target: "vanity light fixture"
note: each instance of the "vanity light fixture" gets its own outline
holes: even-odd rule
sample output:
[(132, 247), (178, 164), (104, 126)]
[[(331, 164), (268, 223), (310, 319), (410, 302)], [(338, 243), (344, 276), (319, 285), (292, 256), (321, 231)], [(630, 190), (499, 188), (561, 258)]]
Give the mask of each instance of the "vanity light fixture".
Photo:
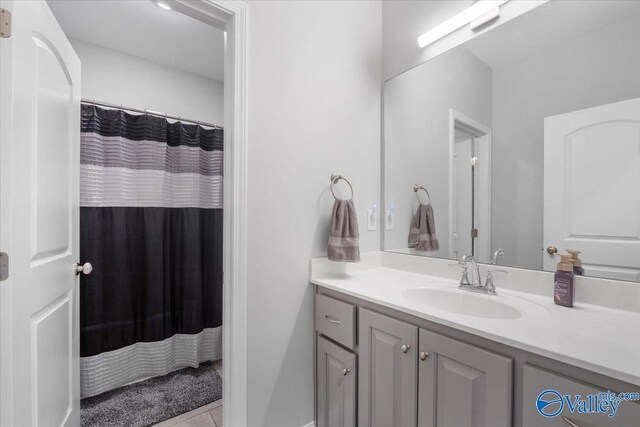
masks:
[(154, 2), (161, 8), (165, 10), (172, 10), (172, 8), (168, 5), (165, 3), (158, 1)]
[[(499, 7), (509, 0), (482, 0), (476, 2), (471, 6), (453, 17), (427, 32), (418, 37), (418, 44), (421, 49), (428, 45), (433, 43), (465, 25), (481, 17), (486, 14), (490, 16), (479, 25), (473, 25), (476, 28), (490, 21), (499, 17)], [(498, 9), (497, 13), (493, 13), (494, 9)]]

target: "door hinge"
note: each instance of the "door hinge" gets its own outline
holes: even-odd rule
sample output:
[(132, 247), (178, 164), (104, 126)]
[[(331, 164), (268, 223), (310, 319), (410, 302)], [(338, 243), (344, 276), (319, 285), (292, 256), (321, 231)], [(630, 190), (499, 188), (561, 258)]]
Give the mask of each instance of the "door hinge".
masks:
[(472, 230), (471, 228), (471, 238), (477, 238), (478, 236), (478, 230), (477, 228), (473, 228)]
[(0, 37), (5, 38), (9, 38), (11, 35), (11, 29), (12, 17), (10, 11), (4, 8), (0, 8)]
[(4, 281), (8, 279), (9, 273), (9, 257), (7, 253), (1, 252), (0, 253), (0, 281)]

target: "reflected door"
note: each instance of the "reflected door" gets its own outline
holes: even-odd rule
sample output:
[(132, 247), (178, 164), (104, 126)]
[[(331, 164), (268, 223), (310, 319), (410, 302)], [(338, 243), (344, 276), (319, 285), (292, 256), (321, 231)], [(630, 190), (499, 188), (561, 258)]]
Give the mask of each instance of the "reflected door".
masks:
[(9, 280), (1, 283), (3, 300), (2, 311), (2, 390), (12, 398), (3, 400), (2, 415), (3, 424), (17, 426), (79, 426), (79, 363), (78, 280), (74, 273), (74, 266), (78, 260), (80, 100), (80, 62), (45, 1), (15, 1), (2, 4), (13, 12), (12, 37), (2, 39), (2, 100), (1, 179), (2, 209), (0, 246), (10, 255)]
[[(640, 281), (640, 98), (629, 100), (545, 118), (544, 165), (544, 246), (556, 246), (560, 252), (568, 248), (581, 250), (586, 275), (624, 280)], [(555, 270), (558, 258), (544, 252), (544, 269), (551, 271)]]
[(453, 255), (456, 260), (467, 254), (476, 255), (474, 242), (473, 231), (476, 227), (475, 220), (475, 206), (476, 184), (474, 162), (477, 150), (477, 143), (475, 137), (460, 129), (455, 129), (454, 162), (454, 190), (453, 194), (455, 198), (454, 205), (454, 221), (452, 225)]

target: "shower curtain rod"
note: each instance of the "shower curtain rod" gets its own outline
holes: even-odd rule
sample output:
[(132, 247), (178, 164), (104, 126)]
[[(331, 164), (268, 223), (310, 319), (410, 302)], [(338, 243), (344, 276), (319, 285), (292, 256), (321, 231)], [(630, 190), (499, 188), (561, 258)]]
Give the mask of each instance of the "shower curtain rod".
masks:
[(179, 116), (174, 116), (163, 113), (150, 110), (135, 108), (126, 107), (121, 105), (97, 101), (89, 99), (82, 98), (81, 101), (83, 103), (96, 105), (110, 108), (114, 108), (119, 109), (145, 114), (162, 117), (183, 122), (187, 122), (205, 126), (210, 127), (216, 128), (223, 129), (223, 127), (219, 125), (214, 124), (205, 122), (186, 119)]

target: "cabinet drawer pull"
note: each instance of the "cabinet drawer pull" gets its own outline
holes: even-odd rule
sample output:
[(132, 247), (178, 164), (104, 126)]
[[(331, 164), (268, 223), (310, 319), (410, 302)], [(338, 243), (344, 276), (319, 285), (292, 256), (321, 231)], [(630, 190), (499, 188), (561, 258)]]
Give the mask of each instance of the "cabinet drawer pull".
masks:
[(348, 375), (351, 371), (352, 370), (348, 368), (344, 368), (342, 371), (343, 375), (344, 376)]
[(411, 347), (410, 345), (403, 344), (401, 347), (401, 349), (403, 353), (407, 353)]
[(562, 416), (562, 418), (566, 423), (572, 427), (579, 427), (579, 425), (575, 423), (568, 418), (564, 416)]
[(419, 356), (421, 361), (425, 361), (428, 358), (429, 354), (428, 352), (420, 352), (420, 354)]
[(342, 322), (338, 319), (332, 316), (326, 315), (325, 314), (325, 319), (330, 322), (336, 324), (341, 324)]

